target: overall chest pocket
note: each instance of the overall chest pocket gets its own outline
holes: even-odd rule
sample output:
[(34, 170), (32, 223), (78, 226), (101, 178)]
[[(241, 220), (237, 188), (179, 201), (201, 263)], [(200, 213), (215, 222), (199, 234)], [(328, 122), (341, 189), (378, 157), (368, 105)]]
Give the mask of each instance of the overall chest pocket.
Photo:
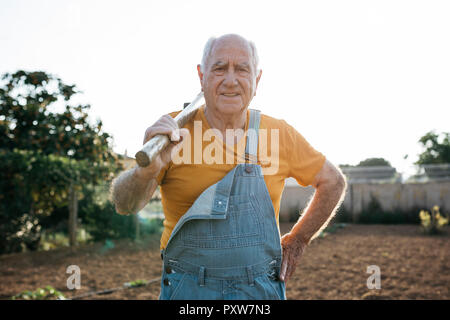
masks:
[(211, 248), (225, 248), (255, 245), (263, 243), (265, 239), (265, 234), (263, 231), (264, 220), (263, 219), (264, 215), (259, 210), (255, 195), (251, 194), (249, 195), (238, 195), (229, 197), (229, 201), (226, 219), (194, 219), (186, 222), (181, 229), (181, 236), (184, 245), (188, 247)]

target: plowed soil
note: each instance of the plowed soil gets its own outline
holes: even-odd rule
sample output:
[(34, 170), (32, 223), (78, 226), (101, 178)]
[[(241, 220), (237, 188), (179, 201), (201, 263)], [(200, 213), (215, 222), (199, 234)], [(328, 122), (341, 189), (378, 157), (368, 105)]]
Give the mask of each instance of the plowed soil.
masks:
[[(448, 227), (443, 234), (438, 236), (427, 236), (422, 233), (420, 227), (415, 225), (349, 225), (333, 233), (313, 241), (305, 252), (293, 277), (287, 283), (287, 299), (450, 299), (450, 231)], [(23, 290), (32, 290), (49, 285), (60, 291), (68, 298), (79, 296), (90, 292), (121, 287), (124, 283), (141, 279), (146, 280), (157, 279), (152, 283), (138, 288), (117, 290), (108, 294), (87, 296), (82, 299), (158, 299), (160, 284), (158, 280), (162, 266), (160, 257), (158, 239), (154, 236), (137, 243), (130, 241), (117, 241), (114, 248), (108, 250), (100, 243), (82, 246), (72, 250), (67, 248), (44, 252), (30, 252), (0, 256), (0, 298), (7, 299)], [(78, 265), (81, 270), (81, 290), (68, 290), (66, 284), (67, 279), (66, 268), (70, 265)], [(367, 279), (371, 274), (367, 273), (367, 268), (372, 265), (379, 266), (381, 274), (381, 289), (367, 289)], [(290, 229), (291, 224), (281, 224), (282, 235)]]

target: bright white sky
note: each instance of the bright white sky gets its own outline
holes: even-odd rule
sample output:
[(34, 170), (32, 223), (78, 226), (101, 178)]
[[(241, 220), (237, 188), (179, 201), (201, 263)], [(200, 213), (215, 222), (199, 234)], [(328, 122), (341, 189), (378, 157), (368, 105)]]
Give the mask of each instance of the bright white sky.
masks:
[(105, 130), (113, 135), (116, 152), (134, 155), (140, 148), (145, 129), (156, 121), (161, 115), (181, 108), (184, 102), (191, 101), (200, 90), (195, 66), (200, 61), (204, 44), (210, 36), (217, 36), (227, 33), (238, 33), (255, 42), (259, 52), (263, 76), (252, 106), (271, 116), (284, 119), (298, 130), (315, 148), (323, 153), (335, 164), (353, 164), (370, 157), (383, 157), (404, 174), (413, 174), (413, 163), (422, 150), (417, 140), (429, 130), (450, 131), (450, 1), (361, 1), (233, 1), (45, 1), (1, 0), (0, 5), (0, 73), (13, 72), (19, 69), (44, 71), (55, 74), (69, 84), (75, 84), (84, 92), (82, 100), (92, 105), (92, 119), (102, 118)]

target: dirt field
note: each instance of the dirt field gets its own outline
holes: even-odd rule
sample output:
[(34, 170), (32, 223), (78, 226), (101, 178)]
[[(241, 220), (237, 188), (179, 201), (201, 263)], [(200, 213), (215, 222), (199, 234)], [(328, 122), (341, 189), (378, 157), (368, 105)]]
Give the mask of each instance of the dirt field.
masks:
[[(287, 299), (450, 299), (450, 230), (439, 236), (423, 236), (418, 226), (408, 225), (395, 226), (369, 225), (349, 225), (344, 228), (312, 242), (305, 253), (293, 278), (287, 284)], [(161, 262), (157, 238), (151, 238), (138, 245), (127, 241), (116, 242), (115, 248), (103, 253), (102, 244), (98, 244), (81, 247), (72, 252), (68, 249), (62, 249), (49, 252), (36, 252), (6, 255), (0, 256), (0, 298), (5, 299), (24, 290), (32, 290), (50, 285), (59, 290), (68, 298), (95, 290), (101, 290), (120, 287), (123, 283), (140, 279), (150, 280), (160, 276)], [(159, 281), (144, 287), (117, 291), (110, 294), (92, 296), (84, 299), (157, 299), (159, 292)], [(70, 265), (78, 265), (81, 270), (81, 290), (69, 291), (66, 286), (67, 275), (66, 268)], [(370, 274), (366, 273), (368, 265), (378, 265), (381, 271), (381, 290), (367, 290), (366, 282)], [(282, 224), (282, 234), (289, 229), (290, 225)]]

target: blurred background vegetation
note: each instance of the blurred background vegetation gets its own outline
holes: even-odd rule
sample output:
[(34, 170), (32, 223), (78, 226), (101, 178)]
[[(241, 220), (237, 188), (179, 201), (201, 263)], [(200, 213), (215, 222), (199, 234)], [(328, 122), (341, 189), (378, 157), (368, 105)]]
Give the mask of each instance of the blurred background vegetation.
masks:
[[(0, 82), (0, 254), (32, 250), (48, 250), (63, 246), (74, 246), (78, 243), (104, 241), (107, 247), (114, 246), (110, 240), (124, 238), (138, 239), (145, 234), (161, 234), (163, 217), (159, 194), (137, 215), (126, 216), (117, 214), (109, 198), (110, 183), (117, 173), (134, 164), (134, 159), (113, 153), (111, 135), (103, 130), (101, 119), (94, 122), (88, 117), (90, 105), (76, 104), (74, 97), (81, 93), (74, 85), (68, 85), (56, 76), (40, 71), (29, 72), (20, 70), (14, 73), (2, 74)], [(336, 217), (336, 222), (381, 223), (420, 223), (419, 208), (400, 214), (384, 212), (376, 199), (373, 199), (356, 222), (342, 205)], [(450, 164), (450, 150), (449, 133), (443, 133), (443, 137), (431, 130), (419, 140), (425, 149), (415, 164), (420, 165)], [(369, 158), (356, 165), (340, 165), (341, 168), (380, 166), (391, 167), (390, 162), (382, 158)], [(290, 220), (298, 220), (298, 208), (293, 208)]]
[(0, 85), (0, 254), (37, 249), (48, 250), (59, 246), (76, 245), (76, 243), (121, 238), (136, 238), (140, 234), (160, 232), (162, 224), (161, 219), (145, 219), (134, 216), (124, 216), (116, 214), (113, 204), (108, 200), (109, 186), (114, 176), (123, 169), (123, 157), (112, 152), (112, 137), (102, 129), (102, 122), (98, 119), (94, 124), (88, 116), (90, 105), (75, 104), (73, 97), (81, 92), (73, 85), (68, 85), (56, 76), (39, 71), (29, 72), (21, 70), (11, 74), (7, 73), (2, 75)]

